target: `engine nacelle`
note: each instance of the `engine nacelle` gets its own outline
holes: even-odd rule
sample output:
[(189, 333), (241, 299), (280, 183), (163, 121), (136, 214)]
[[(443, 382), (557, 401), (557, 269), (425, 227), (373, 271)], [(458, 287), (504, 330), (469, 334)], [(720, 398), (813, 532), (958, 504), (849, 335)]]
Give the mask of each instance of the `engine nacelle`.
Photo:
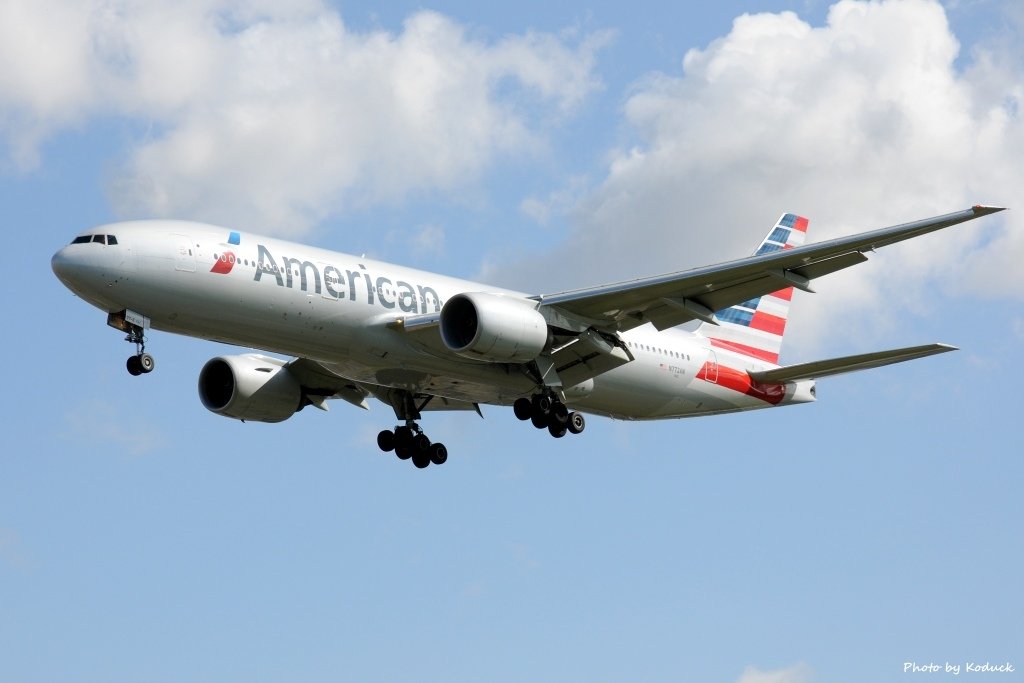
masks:
[(542, 314), (537, 311), (535, 303), (524, 299), (486, 293), (463, 293), (451, 297), (445, 304), (440, 315), (440, 330), (443, 341), (450, 350), (465, 357), (492, 362), (525, 362), (536, 359), (548, 343), (549, 339), (547, 324)]
[(210, 411), (231, 418), (273, 423), (285, 420), (300, 409), (302, 398), (302, 389), (297, 379), (278, 361), (254, 354), (215, 357), (205, 364), (199, 375), (198, 388), (202, 403)]

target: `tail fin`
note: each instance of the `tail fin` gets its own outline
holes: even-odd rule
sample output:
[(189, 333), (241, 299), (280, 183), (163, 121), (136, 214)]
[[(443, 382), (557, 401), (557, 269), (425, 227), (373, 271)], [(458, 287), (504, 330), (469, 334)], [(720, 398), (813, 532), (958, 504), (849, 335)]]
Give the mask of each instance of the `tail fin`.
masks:
[[(792, 296), (793, 288), (789, 287), (716, 312), (719, 325), (703, 323), (698, 327), (698, 332), (708, 338), (714, 346), (777, 364)], [(758, 255), (797, 247), (804, 243), (808, 223), (808, 219), (788, 213), (783, 215), (761, 243), (753, 255)]]

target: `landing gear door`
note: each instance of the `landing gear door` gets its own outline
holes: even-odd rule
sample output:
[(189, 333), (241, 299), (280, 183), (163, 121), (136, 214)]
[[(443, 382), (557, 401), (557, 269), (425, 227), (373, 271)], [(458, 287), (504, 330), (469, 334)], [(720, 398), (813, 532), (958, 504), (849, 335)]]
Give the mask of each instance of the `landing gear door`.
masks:
[(173, 236), (175, 247), (176, 260), (175, 265), (175, 270), (186, 272), (195, 272), (196, 267), (195, 250), (193, 243), (190, 237), (177, 234)]

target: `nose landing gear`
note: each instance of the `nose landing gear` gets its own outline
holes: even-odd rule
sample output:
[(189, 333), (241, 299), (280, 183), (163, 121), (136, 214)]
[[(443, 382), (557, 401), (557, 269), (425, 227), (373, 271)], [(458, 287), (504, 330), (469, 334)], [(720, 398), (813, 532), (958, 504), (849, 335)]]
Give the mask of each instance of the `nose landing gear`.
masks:
[(129, 373), (134, 376), (147, 373), (152, 372), (155, 367), (155, 361), (151, 355), (147, 353), (139, 353), (128, 358), (126, 362), (126, 366)]
[(151, 373), (155, 368), (155, 361), (152, 355), (145, 352), (145, 340), (143, 328), (133, 325), (131, 325), (125, 340), (136, 345), (136, 354), (128, 358), (126, 362), (126, 366), (129, 373), (134, 376)]
[(155, 360), (151, 355), (145, 352), (145, 330), (149, 325), (148, 318), (132, 311), (124, 310), (116, 312), (108, 313), (107, 324), (112, 327), (126, 333), (125, 341), (136, 345), (136, 354), (127, 359), (126, 366), (129, 373), (134, 376), (151, 373), (155, 368)]

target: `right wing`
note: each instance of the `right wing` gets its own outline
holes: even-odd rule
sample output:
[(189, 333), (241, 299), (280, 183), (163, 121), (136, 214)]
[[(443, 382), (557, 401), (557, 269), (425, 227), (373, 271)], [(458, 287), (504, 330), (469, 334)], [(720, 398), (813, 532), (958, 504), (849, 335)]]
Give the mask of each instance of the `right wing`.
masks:
[(1003, 210), (1002, 208), (977, 205), (972, 208), (940, 216), (786, 250), (763, 254), (700, 268), (614, 284), (535, 297), (551, 313), (582, 320), (602, 332), (611, 333), (629, 330), (649, 322), (660, 330), (697, 319), (714, 323), (714, 312), (790, 286), (810, 292), (810, 280), (867, 261), (866, 252)]

